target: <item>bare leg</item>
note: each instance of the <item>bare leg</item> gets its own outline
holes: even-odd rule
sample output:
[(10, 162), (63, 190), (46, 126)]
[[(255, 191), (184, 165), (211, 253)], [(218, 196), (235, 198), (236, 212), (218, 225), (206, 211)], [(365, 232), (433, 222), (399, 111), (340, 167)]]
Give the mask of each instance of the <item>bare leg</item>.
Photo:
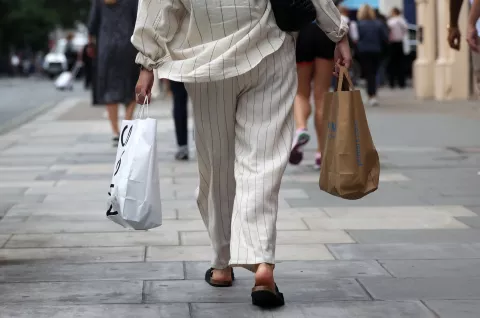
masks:
[(324, 107), (323, 102), (324, 96), (329, 90), (331, 83), (332, 75), (332, 71), (334, 67), (334, 61), (330, 60), (317, 58), (315, 61), (314, 82), (314, 89), (315, 111), (315, 125), (317, 137), (318, 144), (317, 149), (317, 153), (320, 155), (324, 145), (324, 140), (322, 132), (323, 108)]
[(298, 87), (296, 96), (294, 102), (294, 115), (295, 119), (296, 129), (305, 129), (307, 126), (307, 121), (311, 113), (310, 97), (311, 91), (311, 82), (313, 74), (313, 63), (304, 63), (297, 65), (297, 69)]
[(109, 118), (113, 133), (115, 136), (119, 136), (120, 132), (119, 134), (118, 114), (118, 104), (108, 104), (107, 106), (108, 118)]
[(294, 102), (294, 117), (296, 126), (296, 130), (290, 155), (289, 162), (294, 165), (298, 165), (303, 159), (303, 146), (309, 141), (310, 137), (306, 130), (307, 126), (307, 122), (312, 110), (310, 103), (311, 84), (313, 72), (313, 62), (311, 63), (305, 63), (297, 64), (297, 74), (298, 84), (297, 93)]
[(137, 102), (133, 101), (127, 105), (125, 113), (125, 119), (128, 120), (132, 120), (135, 109), (136, 103)]

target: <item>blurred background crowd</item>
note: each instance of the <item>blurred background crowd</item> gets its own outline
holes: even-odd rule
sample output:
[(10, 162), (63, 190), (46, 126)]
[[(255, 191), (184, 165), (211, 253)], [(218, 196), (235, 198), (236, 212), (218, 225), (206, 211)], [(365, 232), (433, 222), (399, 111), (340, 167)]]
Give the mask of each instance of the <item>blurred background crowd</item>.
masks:
[[(85, 25), (87, 21), (90, 7), (90, 1), (80, 0), (18, 0), (14, 1), (0, 0), (0, 76), (39, 76), (53, 79), (63, 72), (72, 69), (77, 59), (82, 59), (84, 63), (77, 76), (86, 80), (85, 85), (89, 86), (91, 73), (89, 69), (91, 64), (87, 53), (88, 31)], [(402, 39), (403, 51), (405, 55), (405, 63), (404, 71), (406, 78), (411, 78), (412, 64), (416, 57), (416, 37), (415, 4), (414, 0), (388, 1), (368, 0), (335, 1), (344, 8), (343, 13), (352, 24), (358, 20), (358, 9), (364, 4), (370, 5), (376, 12), (375, 18), (387, 23), (393, 7), (400, 8), (400, 14), (404, 17), (408, 27), (408, 34)], [(396, 71), (389, 68), (388, 59), (395, 53), (385, 47), (378, 70), (378, 85), (388, 84), (387, 73)], [(362, 65), (357, 53), (352, 71), (353, 77), (360, 80), (365, 77), (362, 73)], [(353, 48), (355, 40), (355, 34), (351, 34)]]

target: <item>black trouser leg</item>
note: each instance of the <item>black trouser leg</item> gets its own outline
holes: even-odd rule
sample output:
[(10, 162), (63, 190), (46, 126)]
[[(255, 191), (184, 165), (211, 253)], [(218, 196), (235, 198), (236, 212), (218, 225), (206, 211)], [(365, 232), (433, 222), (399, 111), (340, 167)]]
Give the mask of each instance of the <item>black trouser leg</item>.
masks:
[(173, 114), (175, 126), (177, 142), (178, 146), (184, 146), (188, 144), (188, 112), (187, 108), (188, 102), (188, 96), (187, 92), (183, 83), (172, 81), (170, 81), (170, 88), (172, 92), (173, 96)]
[(402, 88), (404, 88), (406, 84), (405, 83), (406, 76), (404, 66), (405, 68), (405, 55), (403, 51), (403, 42), (396, 42), (391, 44), (390, 49), (391, 53), (390, 72), (389, 77), (390, 81), (390, 85), (392, 88), (395, 86), (395, 82), (398, 82), (398, 85)]
[(367, 92), (370, 97), (376, 96), (377, 88), (377, 82), (376, 78), (377, 76), (380, 58), (380, 54), (370, 53), (364, 53), (360, 55), (361, 64), (365, 78), (367, 81)]

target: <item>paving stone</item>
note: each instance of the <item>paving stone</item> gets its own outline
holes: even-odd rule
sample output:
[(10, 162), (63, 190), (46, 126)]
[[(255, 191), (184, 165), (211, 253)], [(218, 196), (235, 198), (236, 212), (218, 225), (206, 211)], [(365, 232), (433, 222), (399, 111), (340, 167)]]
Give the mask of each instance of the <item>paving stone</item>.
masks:
[(0, 188), (0, 193), (2, 196), (17, 195), (21, 195), (25, 193), (25, 191), (29, 188), (25, 187), (4, 187)]
[(430, 300), (425, 302), (428, 307), (435, 312), (442, 318), (478, 318), (480, 311), (480, 300)]
[[(212, 247), (208, 246), (152, 246), (147, 248), (147, 261), (210, 261), (213, 255)], [(278, 245), (276, 249), (276, 261), (286, 260), (332, 260), (334, 259), (332, 255), (324, 245), (318, 244), (309, 244), (307, 245)]]
[(472, 216), (476, 216), (476, 214), (463, 206), (403, 206), (399, 207), (391, 206), (386, 206), (384, 207), (328, 207), (323, 209), (327, 215), (333, 218), (394, 218), (403, 217), (407, 218), (416, 217), (449, 217)]
[(32, 221), (22, 222), (8, 222), (4, 219), (0, 224), (0, 234), (10, 234), (8, 233), (25, 234), (29, 233), (32, 234), (51, 233), (98, 232), (106, 231), (107, 232), (127, 232), (128, 230), (117, 224), (104, 218), (104, 221), (92, 220), (82, 222), (54, 221), (49, 220), (30, 222)]
[(73, 305), (69, 306), (63, 305), (58, 305), (24, 304), (18, 305), (16, 304), (0, 305), (0, 318), (28, 318), (32, 317), (39, 318), (79, 318), (83, 317), (94, 318), (136, 318), (140, 317), (145, 318), (190, 318), (189, 309), (188, 304), (151, 304), (147, 305), (135, 304), (126, 305), (122, 304), (102, 305), (93, 304), (85, 305)]
[(174, 231), (166, 232), (168, 231), (159, 232), (129, 231), (118, 233), (79, 233), (57, 234), (17, 234), (12, 237), (5, 247), (8, 248), (34, 248), (57, 247), (102, 247), (125, 246), (171, 245), (179, 245), (179, 241), (178, 232)]
[(476, 216), (478, 217), (457, 217), (456, 219), (461, 222), (467, 225), (472, 228), (479, 229), (480, 229), (480, 217)]
[(317, 218), (304, 218), (304, 220), (310, 229), (317, 230), (327, 229), (330, 230), (339, 230), (344, 229), (348, 230), (363, 229), (390, 229), (394, 230), (407, 229), (414, 229), (455, 228), (460, 229), (469, 227), (451, 217), (445, 216), (433, 216), (423, 217), (419, 217), (402, 217), (380, 218), (371, 217), (367, 218)]
[(150, 263), (140, 262), (134, 263), (101, 263), (79, 264), (56, 264), (53, 267), (52, 264), (38, 264), (40, 263), (0, 266), (0, 282), (21, 282), (80, 281), (113, 280), (161, 280), (184, 279), (183, 263), (163, 262), (152, 262)]
[(480, 205), (480, 197), (478, 196), (455, 196), (451, 197), (443, 196), (434, 196), (430, 197), (426, 197), (425, 200), (428, 204), (437, 205), (451, 204), (458, 205), (463, 205), (467, 206), (472, 205)]
[[(277, 231), (277, 245), (294, 244), (314, 244), (337, 243), (355, 243), (344, 231), (330, 231)], [(180, 236), (182, 245), (210, 245), (210, 239), (206, 231), (201, 231), (199, 232), (181, 232)]]
[(480, 230), (476, 229), (434, 229), (422, 230), (416, 229), (418, 230), (349, 230), (348, 232), (355, 241), (364, 244), (380, 244), (403, 243), (417, 243), (421, 244), (434, 243), (473, 243), (480, 242)]
[(379, 300), (413, 300), (417, 299), (428, 300), (455, 300), (480, 299), (480, 277), (443, 277), (413, 278), (390, 278), (368, 277), (359, 279), (362, 284), (374, 299)]
[(97, 247), (93, 248), (34, 248), (12, 249), (0, 249), (0, 263), (3, 265), (32, 263), (41, 262), (58, 263), (62, 262), (67, 263), (106, 262), (137, 262), (144, 261), (145, 255), (145, 247)]
[(281, 197), (287, 199), (309, 199), (309, 197), (307, 193), (301, 189), (281, 189), (279, 195)]
[(3, 203), (7, 204), (28, 203), (42, 203), (45, 199), (45, 195), (38, 194), (34, 195), (25, 194), (27, 195), (11, 195), (7, 197), (3, 200)]
[[(253, 282), (245, 280), (240, 280), (235, 283), (235, 288), (217, 288), (209, 286), (202, 280), (189, 280), (187, 281), (176, 281), (146, 282), (145, 291), (145, 302), (150, 303), (173, 302), (215, 302), (250, 303), (251, 299), (250, 295)], [(284, 294), (286, 300), (292, 302), (300, 301), (305, 302), (328, 300), (369, 300), (369, 298), (357, 282), (351, 279), (323, 280), (310, 281), (312, 280), (286, 279), (279, 278), (277, 282), (280, 289)]]
[(34, 156), (36, 157), (28, 156), (0, 156), (0, 165), (6, 167), (30, 166), (46, 165), (45, 166), (53, 164), (56, 160), (56, 158), (51, 156)]
[(11, 236), (12, 235), (0, 235), (0, 248), (4, 247), (5, 244)]
[(350, 260), (366, 260), (370, 259), (393, 260), (397, 259), (399, 260), (408, 259), (412, 260), (419, 259), (471, 259), (480, 258), (480, 244), (476, 243), (470, 244), (348, 244), (328, 245), (328, 248), (337, 259)]
[[(0, 194), (2, 190), (4, 188), (36, 188), (53, 187), (55, 183), (54, 181), (38, 181), (34, 180), (36, 181), (16, 181), (0, 182)], [(2, 165), (1, 162), (0, 165)], [(27, 194), (29, 193), (24, 193)]]
[(1, 304), (23, 303), (28, 301), (30, 303), (69, 303), (73, 304), (90, 303), (98, 304), (105, 303), (121, 303), (125, 304), (132, 303), (140, 303), (142, 300), (142, 287), (143, 285), (141, 281), (98, 281), (94, 282), (59, 282), (37, 283), (6, 283), (0, 284)]
[(12, 203), (4, 203), (0, 202), (0, 219), (11, 209), (14, 204)]
[(269, 318), (273, 317), (278, 318), (316, 318), (321, 316), (323, 318), (427, 318), (432, 318), (436, 317), (421, 303), (416, 301), (401, 301), (397, 302), (389, 301), (384, 302), (374, 301), (370, 302), (360, 301), (323, 302), (307, 303), (290, 303), (287, 298), (287, 306), (271, 311), (262, 310), (248, 304), (224, 304), (196, 303), (191, 305), (192, 313), (192, 318), (205, 318), (218, 317), (241, 318)]
[[(391, 275), (380, 266), (378, 262), (374, 261), (277, 261), (275, 269), (275, 278), (304, 279), (325, 279), (348, 278), (380, 276), (391, 277)], [(185, 262), (187, 279), (200, 280), (204, 278), (206, 269), (210, 267), (210, 262)], [(251, 280), (253, 276), (251, 272), (239, 267), (235, 267), (235, 279), (247, 279)]]
[(480, 276), (480, 259), (465, 259), (447, 260), (385, 260), (379, 261), (393, 276), (401, 278), (410, 277), (457, 277)]

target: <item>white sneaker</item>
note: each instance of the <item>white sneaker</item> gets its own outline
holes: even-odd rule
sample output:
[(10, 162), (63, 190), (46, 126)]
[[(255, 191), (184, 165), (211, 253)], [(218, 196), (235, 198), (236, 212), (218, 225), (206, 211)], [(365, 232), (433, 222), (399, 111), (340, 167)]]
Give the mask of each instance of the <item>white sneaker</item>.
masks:
[(373, 107), (376, 106), (378, 106), (378, 100), (376, 98), (373, 98), (369, 99), (369, 105)]

